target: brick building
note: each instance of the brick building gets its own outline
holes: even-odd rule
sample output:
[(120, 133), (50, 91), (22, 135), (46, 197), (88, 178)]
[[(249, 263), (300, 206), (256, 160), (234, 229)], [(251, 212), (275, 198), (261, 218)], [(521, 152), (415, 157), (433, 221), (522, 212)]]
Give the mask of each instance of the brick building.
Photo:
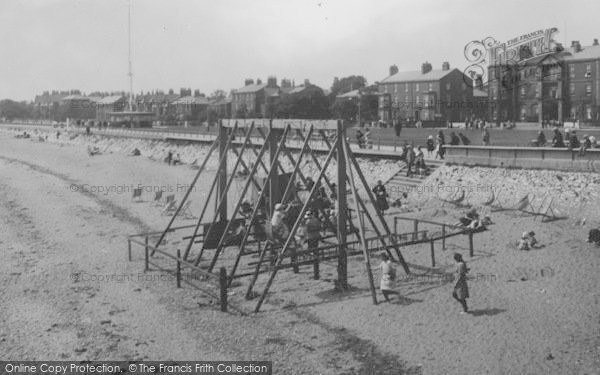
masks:
[(278, 101), (280, 90), (275, 77), (269, 77), (267, 83), (263, 83), (259, 78), (256, 83), (251, 79), (246, 79), (244, 87), (236, 90), (232, 93), (232, 101), (231, 110), (234, 118), (255, 117), (270, 117), (274, 104)]
[(441, 69), (434, 69), (430, 63), (424, 62), (420, 71), (413, 71), (399, 72), (396, 66), (390, 67), (389, 76), (379, 83), (379, 120), (388, 123), (392, 123), (398, 120), (404, 120), (429, 122), (454, 121), (463, 121), (472, 114), (473, 94), (471, 80), (458, 69), (451, 69), (448, 62), (443, 63)]
[(535, 52), (526, 47), (519, 49), (519, 61), (488, 66), (489, 96), (489, 118), (494, 121), (514, 121), (541, 122), (546, 120), (596, 122), (600, 121), (600, 46), (597, 39), (594, 39), (593, 45), (582, 47), (579, 41), (573, 41), (570, 47), (565, 49), (558, 43), (551, 51), (534, 56)]

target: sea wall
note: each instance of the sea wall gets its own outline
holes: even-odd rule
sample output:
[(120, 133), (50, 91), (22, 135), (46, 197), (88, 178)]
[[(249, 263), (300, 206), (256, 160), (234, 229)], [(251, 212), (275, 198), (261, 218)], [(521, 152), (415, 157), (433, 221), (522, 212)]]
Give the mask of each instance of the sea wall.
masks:
[(565, 171), (594, 172), (600, 172), (600, 149), (591, 149), (586, 151), (584, 155), (580, 155), (578, 150), (570, 150), (563, 148), (535, 147), (511, 147), (489, 146), (447, 146), (447, 162), (465, 165), (535, 169), (545, 169)]

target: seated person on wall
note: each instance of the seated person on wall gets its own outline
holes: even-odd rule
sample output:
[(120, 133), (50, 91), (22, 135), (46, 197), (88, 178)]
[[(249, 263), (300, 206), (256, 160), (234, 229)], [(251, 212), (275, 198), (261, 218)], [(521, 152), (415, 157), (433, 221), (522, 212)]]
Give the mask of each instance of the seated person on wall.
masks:
[(545, 135), (543, 131), (539, 131), (538, 134), (536, 147), (542, 147), (546, 146), (546, 139)]
[(458, 136), (460, 139), (463, 145), (467, 146), (470, 145), (471, 142), (466, 136), (459, 132)]
[(460, 138), (453, 132), (451, 132), (450, 139), (450, 145), (454, 146), (456, 145), (460, 145)]
[(554, 135), (552, 141), (552, 147), (559, 148), (564, 148), (565, 146), (562, 135), (558, 129), (559, 128), (554, 128)]

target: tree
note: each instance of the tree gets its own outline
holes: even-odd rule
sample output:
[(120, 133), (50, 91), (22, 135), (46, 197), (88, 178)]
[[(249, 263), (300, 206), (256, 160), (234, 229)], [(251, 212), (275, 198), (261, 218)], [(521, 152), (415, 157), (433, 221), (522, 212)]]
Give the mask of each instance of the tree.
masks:
[(5, 118), (10, 121), (16, 119), (26, 119), (33, 118), (33, 106), (24, 102), (17, 102), (8, 99), (0, 101), (0, 118)]
[(360, 89), (366, 86), (368, 81), (362, 76), (353, 75), (339, 79), (337, 77), (335, 78), (331, 88), (331, 95), (334, 97), (338, 95), (346, 93), (350, 91)]
[(319, 119), (330, 118), (329, 107), (329, 99), (324, 95), (322, 90), (316, 86), (311, 85), (298, 93), (283, 95), (281, 99), (274, 109), (274, 115), (279, 118)]
[(224, 90), (218, 89), (211, 94), (209, 98), (213, 100), (221, 100), (226, 98), (227, 97), (227, 93)]

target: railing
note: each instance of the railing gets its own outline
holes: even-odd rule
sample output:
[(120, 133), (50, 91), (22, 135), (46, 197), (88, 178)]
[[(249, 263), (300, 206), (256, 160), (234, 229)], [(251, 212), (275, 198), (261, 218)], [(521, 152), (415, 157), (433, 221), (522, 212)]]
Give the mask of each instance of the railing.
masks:
[[(132, 261), (132, 244), (136, 244), (144, 247), (144, 272), (150, 272), (150, 265), (166, 273), (176, 275), (176, 284), (177, 288), (181, 288), (182, 281), (207, 295), (220, 301), (220, 310), (227, 313), (229, 307), (241, 314), (246, 315), (244, 310), (228, 301), (228, 284), (227, 273), (225, 267), (221, 267), (218, 275), (204, 270), (183, 258), (178, 248), (176, 256), (149, 244), (149, 239), (161, 234), (163, 232), (149, 232), (147, 233), (137, 234), (128, 236), (128, 260)], [(194, 271), (207, 281), (212, 282), (218, 285), (219, 291), (218, 295), (208, 288), (199, 286), (186, 278), (182, 278), (182, 269), (187, 268)], [(151, 259), (150, 251), (160, 254), (176, 262), (174, 271), (164, 267)], [(172, 232), (179, 229), (190, 228), (195, 226), (193, 225), (172, 228), (168, 231)], [(143, 242), (137, 238), (144, 238)]]

